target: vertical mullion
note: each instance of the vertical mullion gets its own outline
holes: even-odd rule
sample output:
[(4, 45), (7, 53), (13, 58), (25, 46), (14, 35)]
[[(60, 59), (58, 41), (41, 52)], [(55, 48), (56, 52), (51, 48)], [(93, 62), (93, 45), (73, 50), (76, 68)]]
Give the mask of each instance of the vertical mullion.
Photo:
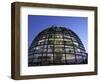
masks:
[(54, 56), (55, 52), (54, 54), (55, 50), (55, 34), (56, 30), (54, 30), (55, 32), (54, 31), (54, 35), (53, 39), (54, 37), (53, 48), (53, 65), (55, 63), (54, 60)]
[[(48, 49), (48, 45), (50, 44), (46, 43), (47, 47), (46, 57), (48, 57), (47, 54), (49, 54)], [(48, 32), (46, 36), (47, 42), (49, 42), (49, 36)], [(49, 29), (48, 30), (49, 32)]]
[(64, 50), (65, 60), (65, 64), (67, 60), (66, 61), (66, 56), (65, 47), (64, 36), (64, 29), (63, 32), (63, 40)]
[[(47, 49), (46, 54), (46, 58), (48, 58), (47, 54), (48, 56), (48, 43), (46, 43)], [(48, 33), (46, 36), (47, 41), (46, 42), (48, 41)], [(47, 60), (46, 59), (46, 61), (47, 61)]]
[[(75, 50), (75, 46), (73, 41), (72, 38), (70, 38), (72, 42), (73, 46), (74, 53), (75, 57), (75, 63), (77, 63), (76, 53)], [(70, 36), (72, 37), (72, 33), (71, 35), (69, 29), (68, 31)]]
[[(43, 62), (43, 57), (44, 47), (42, 43), (43, 48), (41, 60), (41, 66)], [(41, 44), (40, 43), (40, 45), (41, 45)]]

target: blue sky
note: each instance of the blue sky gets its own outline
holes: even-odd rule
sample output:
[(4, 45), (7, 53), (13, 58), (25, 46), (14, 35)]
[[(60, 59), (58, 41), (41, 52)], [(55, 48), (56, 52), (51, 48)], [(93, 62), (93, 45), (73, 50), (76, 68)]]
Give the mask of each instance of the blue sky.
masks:
[(88, 27), (88, 18), (86, 17), (71, 17), (67, 16), (69, 17), (65, 16), (48, 16), (44, 15), (46, 16), (40, 15), (28, 15), (28, 45), (29, 47), (32, 41), (36, 36), (38, 33), (47, 28), (50, 26), (52, 26), (52, 25), (65, 27), (70, 29), (76, 33), (78, 35), (85, 47), (86, 51), (89, 51), (87, 50), (88, 48), (87, 49), (88, 44), (87, 46), (88, 42), (87, 44), (88, 40), (88, 29), (87, 31)]

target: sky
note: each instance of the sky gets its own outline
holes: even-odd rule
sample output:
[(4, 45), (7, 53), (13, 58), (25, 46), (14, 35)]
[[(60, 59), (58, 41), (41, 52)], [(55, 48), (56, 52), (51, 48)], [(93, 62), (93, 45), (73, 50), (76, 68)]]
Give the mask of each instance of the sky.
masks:
[(86, 50), (87, 53), (88, 49), (87, 51), (88, 47), (88, 18), (86, 17), (71, 17), (67, 16), (69, 17), (65, 16), (54, 16), (40, 15), (28, 15), (28, 46), (30, 46), (32, 41), (33, 41), (33, 40), (38, 34), (39, 33), (45, 29), (53, 25), (56, 26), (60, 27), (59, 26), (68, 28), (75, 32), (79, 37), (81, 40)]

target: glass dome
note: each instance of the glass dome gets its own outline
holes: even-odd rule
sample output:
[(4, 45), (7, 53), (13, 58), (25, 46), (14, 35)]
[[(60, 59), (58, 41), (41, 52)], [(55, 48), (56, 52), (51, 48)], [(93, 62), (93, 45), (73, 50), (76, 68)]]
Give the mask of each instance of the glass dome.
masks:
[(28, 50), (28, 66), (37, 66), (54, 65), (62, 65), (79, 64), (87, 64), (87, 54), (85, 49), (84, 46), (79, 38), (76, 34), (76, 33), (69, 29), (64, 27), (63, 27), (52, 26), (40, 32), (33, 40)]

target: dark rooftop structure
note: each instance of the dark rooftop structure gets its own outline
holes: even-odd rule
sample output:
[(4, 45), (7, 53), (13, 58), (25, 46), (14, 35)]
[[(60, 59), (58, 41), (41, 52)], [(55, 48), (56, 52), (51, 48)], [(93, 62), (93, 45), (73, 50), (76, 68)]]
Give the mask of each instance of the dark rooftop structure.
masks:
[(87, 64), (88, 62), (87, 63), (88, 54), (86, 52), (84, 45), (83, 46), (82, 42), (76, 33), (69, 29), (64, 27), (50, 26), (52, 27), (49, 27), (40, 32), (33, 40), (28, 50), (28, 66), (38, 66), (59, 65), (63, 65), (80, 64)]

